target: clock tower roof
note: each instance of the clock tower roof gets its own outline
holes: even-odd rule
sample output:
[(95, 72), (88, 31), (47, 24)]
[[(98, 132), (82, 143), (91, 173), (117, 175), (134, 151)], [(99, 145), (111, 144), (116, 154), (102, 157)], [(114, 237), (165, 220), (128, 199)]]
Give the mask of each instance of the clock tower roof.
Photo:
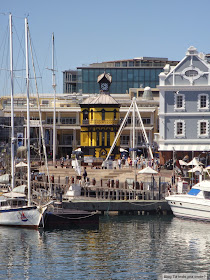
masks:
[(97, 81), (98, 83), (107, 82), (110, 84), (111, 84), (112, 80), (112, 76), (108, 73), (107, 73), (103, 72), (105, 73), (100, 74), (98, 77)]
[(118, 107), (120, 105), (112, 96), (105, 94), (101, 93), (94, 97), (89, 97), (83, 101), (80, 105), (91, 105), (89, 106), (95, 105), (93, 106), (102, 105), (114, 105)]

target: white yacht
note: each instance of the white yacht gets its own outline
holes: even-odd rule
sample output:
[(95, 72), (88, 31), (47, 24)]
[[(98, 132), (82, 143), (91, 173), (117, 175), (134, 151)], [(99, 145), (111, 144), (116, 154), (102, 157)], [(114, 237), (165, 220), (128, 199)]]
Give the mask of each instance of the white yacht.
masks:
[(196, 219), (210, 221), (210, 182), (209, 180), (205, 180), (200, 182), (193, 186), (191, 190), (186, 194), (181, 194), (169, 195), (166, 199), (171, 208), (172, 211), (174, 215), (178, 217)]
[(25, 192), (28, 188), (24, 185), (23, 185), (13, 189), (11, 192), (2, 193), (0, 197), (0, 225), (7, 226), (25, 227), (34, 228), (38, 228), (43, 215), (48, 205), (36, 205), (32, 202), (29, 206), (26, 196)]

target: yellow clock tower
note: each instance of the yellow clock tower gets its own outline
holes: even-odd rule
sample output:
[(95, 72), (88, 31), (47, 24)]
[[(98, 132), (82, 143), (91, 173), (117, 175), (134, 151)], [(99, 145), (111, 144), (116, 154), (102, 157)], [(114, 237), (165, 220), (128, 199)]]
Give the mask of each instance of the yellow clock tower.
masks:
[[(81, 108), (81, 133), (80, 138), (81, 144), (81, 148), (84, 156), (92, 156), (97, 158), (101, 158), (105, 159), (111, 147), (120, 125), (120, 116), (119, 111), (120, 105), (114, 98), (109, 95), (109, 87), (111, 83), (111, 78), (110, 74), (102, 73), (98, 78), (98, 82), (100, 86), (100, 93), (96, 96), (87, 98), (80, 104)], [(120, 152), (119, 153), (120, 143), (119, 139), (111, 155), (113, 159), (119, 158)]]

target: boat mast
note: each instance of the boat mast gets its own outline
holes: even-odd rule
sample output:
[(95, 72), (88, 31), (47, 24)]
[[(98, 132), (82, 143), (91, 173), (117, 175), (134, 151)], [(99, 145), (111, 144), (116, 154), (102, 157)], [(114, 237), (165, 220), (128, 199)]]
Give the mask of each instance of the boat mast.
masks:
[(54, 61), (54, 32), (52, 35), (52, 86), (54, 90), (54, 103), (53, 120), (53, 164), (55, 167), (56, 163), (56, 132), (56, 85), (55, 78)]
[(26, 17), (25, 19), (25, 40), (26, 58), (26, 74), (27, 100), (27, 162), (28, 168), (27, 166), (28, 171), (27, 175), (28, 187), (28, 206), (30, 206), (31, 202), (30, 196), (31, 194), (31, 187), (30, 182), (31, 178), (30, 165), (30, 119), (29, 100), (29, 67), (28, 48), (28, 21)]
[(34, 73), (34, 77), (36, 90), (37, 100), (37, 104), (39, 113), (40, 125), (41, 135), (43, 147), (44, 156), (45, 160), (45, 167), (46, 165), (48, 179), (50, 191), (50, 196), (52, 192), (51, 183), (51, 179), (50, 179), (48, 163), (47, 158), (46, 146), (45, 141), (43, 127), (42, 116), (40, 104), (40, 100), (38, 90), (37, 80), (36, 75), (35, 67), (33, 55), (32, 48), (31, 40), (29, 26), (28, 29), (28, 35), (29, 39), (32, 63)]
[(14, 161), (15, 163), (14, 150), (15, 141), (14, 134), (14, 91), (13, 72), (13, 46), (12, 27), (12, 16), (10, 13), (9, 17), (10, 35), (10, 67), (11, 85), (11, 188), (13, 189), (15, 185), (14, 174)]

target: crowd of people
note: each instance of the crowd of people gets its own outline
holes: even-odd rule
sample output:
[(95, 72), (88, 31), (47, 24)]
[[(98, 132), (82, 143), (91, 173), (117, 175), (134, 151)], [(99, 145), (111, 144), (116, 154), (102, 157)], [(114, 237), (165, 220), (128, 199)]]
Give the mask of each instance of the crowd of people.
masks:
[(130, 167), (130, 168), (134, 167), (137, 169), (143, 169), (147, 167), (148, 166), (159, 172), (160, 170), (160, 166), (159, 159), (157, 158), (153, 159), (149, 159), (145, 158), (142, 156), (138, 156), (134, 159), (134, 163), (131, 157), (129, 155), (126, 159), (123, 155), (121, 159), (120, 157), (117, 161), (118, 168), (120, 169), (123, 167)]

